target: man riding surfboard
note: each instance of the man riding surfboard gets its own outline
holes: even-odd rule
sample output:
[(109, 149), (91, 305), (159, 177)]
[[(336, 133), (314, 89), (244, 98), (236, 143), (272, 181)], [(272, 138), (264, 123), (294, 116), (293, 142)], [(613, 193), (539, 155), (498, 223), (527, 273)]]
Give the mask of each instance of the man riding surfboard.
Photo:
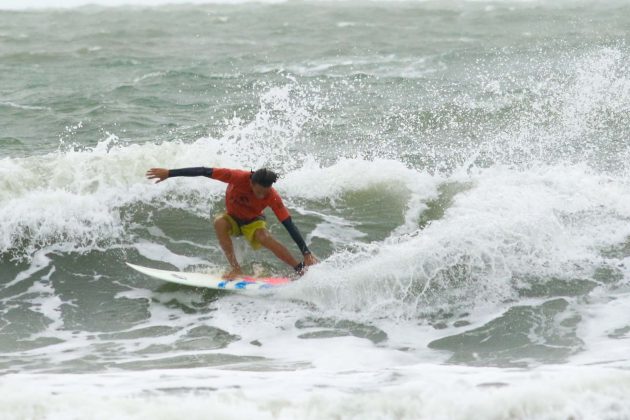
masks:
[[(231, 236), (244, 236), (254, 250), (264, 247), (270, 250), (281, 260), (292, 267), (299, 275), (303, 274), (305, 268), (318, 262), (307, 246), (293, 221), (280, 196), (272, 186), (279, 176), (265, 167), (254, 172), (234, 169), (196, 167), (178, 169), (152, 168), (146, 173), (147, 179), (157, 179), (157, 183), (161, 182), (170, 177), (185, 176), (203, 176), (224, 182), (228, 184), (226, 191), (226, 212), (215, 218), (214, 223), (215, 230), (221, 247), (231, 267), (231, 271), (225, 274), (223, 278), (233, 278), (243, 274), (234, 252)], [(303, 255), (303, 262), (297, 261), (287, 249), (270, 234), (266, 227), (265, 217), (263, 211), (266, 207), (270, 207), (278, 219), (285, 227)]]

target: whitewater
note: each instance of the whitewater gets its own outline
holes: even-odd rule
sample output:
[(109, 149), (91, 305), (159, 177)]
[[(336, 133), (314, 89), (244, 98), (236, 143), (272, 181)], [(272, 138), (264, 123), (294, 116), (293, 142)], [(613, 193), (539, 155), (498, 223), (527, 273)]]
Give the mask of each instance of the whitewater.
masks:
[[(323, 419), (630, 419), (630, 125), (630, 52), (627, 45), (630, 5), (620, 1), (296, 1), (226, 2), (54, 1), (1, 2), (0, 7), (0, 419)], [(227, 266), (212, 227), (213, 217), (224, 210), (224, 184), (204, 178), (175, 178), (155, 185), (144, 177), (147, 169), (199, 166), (251, 169), (270, 167), (282, 175), (276, 186), (310, 248), (321, 261), (296, 282), (271, 294), (251, 295), (170, 285), (129, 270), (125, 262), (172, 270), (222, 272)], [(291, 271), (266, 251), (255, 252), (237, 238), (236, 251), (245, 271), (262, 275), (287, 275)], [(269, 212), (270, 231), (298, 255), (289, 236)]]

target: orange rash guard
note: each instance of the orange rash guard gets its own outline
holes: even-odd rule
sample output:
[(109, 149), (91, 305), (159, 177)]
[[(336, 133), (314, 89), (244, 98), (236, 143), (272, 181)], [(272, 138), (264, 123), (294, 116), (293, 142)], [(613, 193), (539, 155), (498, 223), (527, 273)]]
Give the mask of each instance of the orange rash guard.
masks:
[(245, 222), (253, 220), (261, 216), (265, 207), (270, 207), (280, 222), (284, 221), (290, 217), (290, 214), (284, 205), (280, 196), (274, 188), (271, 188), (268, 195), (264, 198), (260, 199), (255, 196), (251, 186), (251, 172), (242, 170), (219, 168), (213, 168), (211, 178), (224, 182), (228, 184), (226, 192), (226, 207), (228, 214), (240, 222)]

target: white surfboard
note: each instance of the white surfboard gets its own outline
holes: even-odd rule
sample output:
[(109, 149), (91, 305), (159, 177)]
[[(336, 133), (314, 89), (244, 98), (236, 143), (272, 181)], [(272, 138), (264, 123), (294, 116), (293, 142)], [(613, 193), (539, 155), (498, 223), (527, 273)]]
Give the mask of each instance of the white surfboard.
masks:
[(160, 279), (169, 282), (189, 286), (225, 290), (246, 291), (270, 289), (291, 283), (291, 278), (281, 277), (254, 277), (246, 276), (233, 279), (225, 279), (220, 276), (204, 273), (185, 272), (164, 270), (152, 268), (126, 263), (130, 267), (139, 272), (154, 278)]

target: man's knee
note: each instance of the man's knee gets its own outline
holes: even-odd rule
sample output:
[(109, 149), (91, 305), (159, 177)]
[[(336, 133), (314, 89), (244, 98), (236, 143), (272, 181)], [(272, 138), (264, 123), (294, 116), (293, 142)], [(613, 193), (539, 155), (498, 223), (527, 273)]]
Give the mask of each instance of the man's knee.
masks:
[(266, 247), (270, 245), (274, 240), (270, 233), (265, 229), (259, 229), (255, 231), (254, 236), (257, 242)]
[(216, 231), (221, 232), (228, 232), (231, 228), (230, 222), (224, 218), (226, 217), (220, 216), (219, 216), (214, 219), (214, 226)]

